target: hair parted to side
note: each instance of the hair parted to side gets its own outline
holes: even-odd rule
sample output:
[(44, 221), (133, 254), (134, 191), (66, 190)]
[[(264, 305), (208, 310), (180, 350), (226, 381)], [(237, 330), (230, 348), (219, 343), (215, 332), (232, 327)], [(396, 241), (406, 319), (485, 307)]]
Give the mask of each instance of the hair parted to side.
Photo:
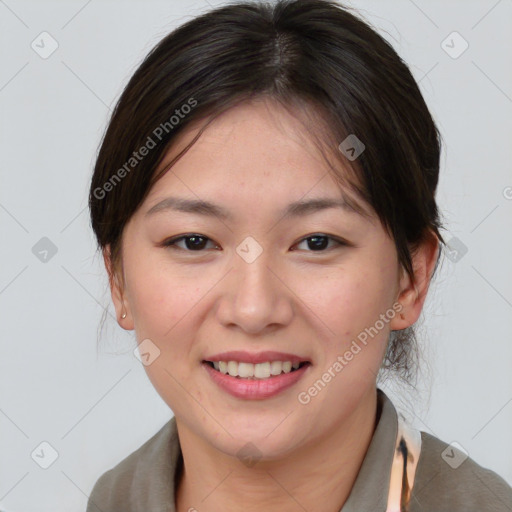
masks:
[[(254, 1), (226, 4), (188, 21), (171, 32), (152, 49), (133, 75), (116, 104), (99, 149), (90, 188), (89, 201), (92, 227), (101, 251), (110, 244), (112, 264), (108, 277), (122, 279), (122, 236), (125, 225), (144, 200), (152, 186), (191, 146), (210, 122), (227, 110), (243, 102), (264, 99), (277, 102), (299, 119), (326, 156), (335, 178), (372, 208), (395, 243), (400, 267), (413, 278), (411, 254), (426, 237), (435, 236), (444, 244), (435, 196), (439, 172), (441, 137), (411, 72), (389, 43), (365, 22), (340, 4), (330, 0), (278, 0), (272, 3)], [(383, 369), (395, 371), (407, 383), (416, 375), (418, 352), (414, 328), (391, 332)], [(155, 172), (178, 134), (197, 121), (205, 124), (194, 139), (162, 172)], [(366, 148), (353, 162), (340, 151), (339, 146), (351, 133), (363, 142)]]

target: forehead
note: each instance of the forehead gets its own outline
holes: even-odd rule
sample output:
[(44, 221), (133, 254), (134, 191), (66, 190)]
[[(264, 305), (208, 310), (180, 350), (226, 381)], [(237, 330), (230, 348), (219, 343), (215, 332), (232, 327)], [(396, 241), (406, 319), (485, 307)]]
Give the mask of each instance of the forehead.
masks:
[[(154, 205), (167, 195), (179, 193), (195, 199), (239, 200), (241, 204), (252, 206), (251, 199), (257, 198), (273, 204), (320, 196), (335, 199), (344, 199), (371, 215), (370, 209), (346, 187), (341, 188), (339, 182), (334, 178), (332, 168), (311, 134), (304, 124), (277, 102), (254, 101), (241, 104), (228, 110), (211, 122), (192, 145), (155, 184), (149, 194), (146, 202)], [(190, 125), (174, 139), (172, 146), (165, 156), (157, 172), (167, 167), (172, 161), (196, 136), (205, 124), (204, 120)]]

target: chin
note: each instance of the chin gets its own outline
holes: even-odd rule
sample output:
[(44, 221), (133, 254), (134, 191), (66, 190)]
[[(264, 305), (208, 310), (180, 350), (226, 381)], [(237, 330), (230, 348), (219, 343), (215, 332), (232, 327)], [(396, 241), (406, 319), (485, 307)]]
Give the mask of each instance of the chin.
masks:
[(218, 438), (210, 440), (211, 444), (219, 451), (227, 455), (237, 459), (246, 466), (251, 467), (257, 462), (271, 461), (280, 459), (285, 457), (298, 448), (297, 444), (292, 441), (289, 433), (284, 431), (278, 435), (272, 435), (266, 437), (259, 432), (255, 435), (250, 433), (236, 433), (232, 439), (227, 434), (221, 439)]

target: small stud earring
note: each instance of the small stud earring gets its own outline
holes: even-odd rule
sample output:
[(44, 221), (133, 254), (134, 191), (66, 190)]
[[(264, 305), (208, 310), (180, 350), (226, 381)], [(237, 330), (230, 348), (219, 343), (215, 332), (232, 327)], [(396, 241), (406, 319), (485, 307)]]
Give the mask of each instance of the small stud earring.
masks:
[(401, 313), (400, 312), (400, 317), (403, 321), (405, 319), (404, 315)]
[(121, 316), (122, 319), (125, 319), (127, 315), (125, 314), (127, 313), (123, 313)]

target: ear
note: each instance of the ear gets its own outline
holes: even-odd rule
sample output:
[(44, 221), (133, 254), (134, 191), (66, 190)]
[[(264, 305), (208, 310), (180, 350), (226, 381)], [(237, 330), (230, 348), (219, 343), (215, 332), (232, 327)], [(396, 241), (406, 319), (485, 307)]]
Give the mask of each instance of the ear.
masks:
[[(119, 274), (119, 270), (115, 268), (112, 260), (110, 244), (107, 244), (102, 251), (104, 262), (108, 275), (112, 300), (116, 311), (117, 322), (124, 330), (133, 330), (134, 326), (129, 304), (124, 295), (124, 279)], [(122, 318), (123, 314), (126, 314), (125, 318)]]
[(404, 329), (414, 324), (420, 316), (423, 307), (437, 259), (440, 247), (438, 238), (433, 232), (429, 232), (425, 239), (418, 247), (412, 256), (412, 260), (414, 276), (414, 282), (403, 269), (399, 285), (399, 292), (396, 301), (400, 303), (402, 308), (396, 316), (391, 320), (390, 325), (391, 330), (399, 330)]

